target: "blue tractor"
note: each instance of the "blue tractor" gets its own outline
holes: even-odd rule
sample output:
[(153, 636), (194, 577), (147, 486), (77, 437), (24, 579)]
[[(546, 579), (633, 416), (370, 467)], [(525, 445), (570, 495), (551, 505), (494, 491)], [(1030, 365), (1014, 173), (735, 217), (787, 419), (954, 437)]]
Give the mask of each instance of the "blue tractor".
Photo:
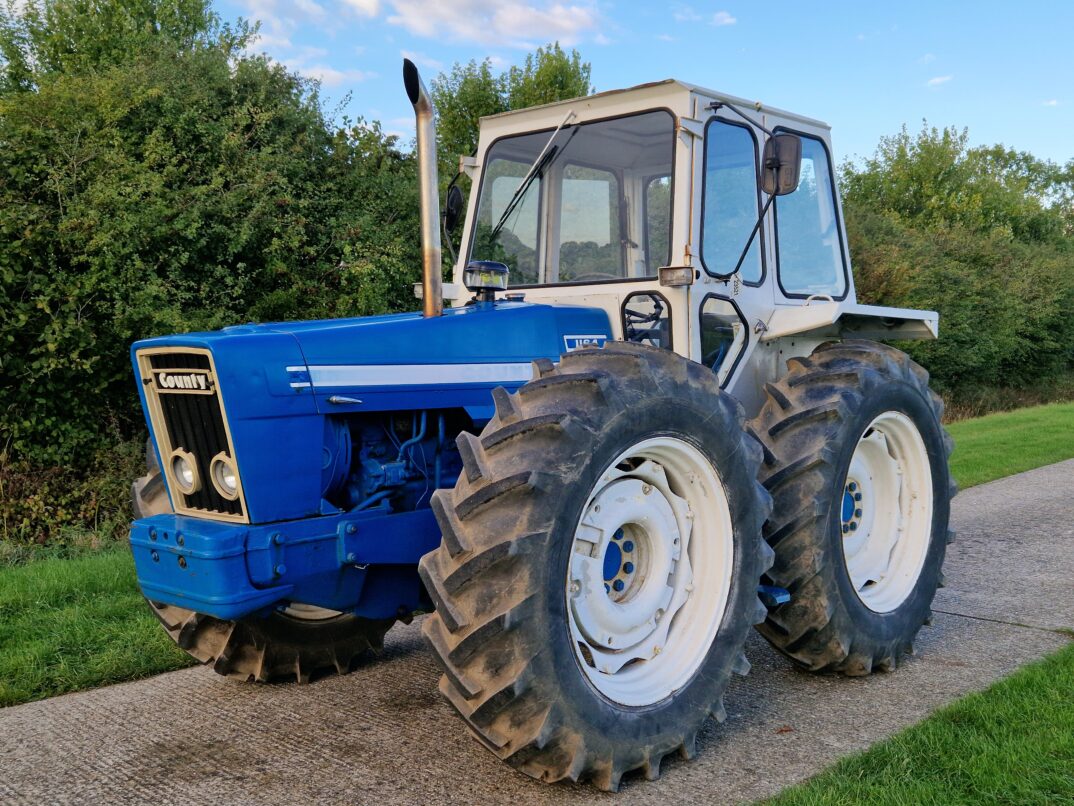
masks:
[[(749, 671), (743, 644), (752, 626), (801, 668), (855, 675), (895, 667), (930, 614), (948, 538), (950, 444), (926, 372), (879, 339), (936, 338), (937, 315), (856, 303), (825, 124), (679, 82), (667, 81), (484, 119), (477, 155), (459, 160), (474, 189), (466, 206), (454, 183), (439, 214), (432, 104), (413, 64), (404, 63), (404, 82), (417, 116), (423, 251), (422, 312), (333, 321), (251, 324), (139, 341), (131, 353), (149, 431), (148, 474), (134, 483), (135, 520), (130, 539), (140, 585), (158, 618), (179, 646), (220, 673), (258, 682), (346, 672), (399, 622), (417, 617), (444, 672), (439, 688), (485, 746), (520, 770), (543, 780), (585, 780), (614, 791), (627, 771), (656, 777), (666, 754), (693, 755), (696, 734), (708, 718), (724, 719), (723, 697), (732, 675)], [(452, 283), (442, 283), (440, 236), (464, 219)]]

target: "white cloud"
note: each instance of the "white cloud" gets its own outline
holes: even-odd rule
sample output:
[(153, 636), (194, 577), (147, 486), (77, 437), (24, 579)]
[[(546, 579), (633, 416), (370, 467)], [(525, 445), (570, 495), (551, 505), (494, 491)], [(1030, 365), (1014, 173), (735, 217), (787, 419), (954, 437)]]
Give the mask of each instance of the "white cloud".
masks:
[(597, 33), (593, 40), (595, 44), (603, 46), (612, 44), (612, 40), (608, 37), (602, 33)]
[(726, 11), (718, 11), (713, 16), (710, 23), (715, 26), (726, 26), (733, 25), (737, 22), (736, 18)]
[(936, 57), (933, 53), (926, 53), (917, 60), (919, 64), (926, 65), (935, 61)]
[(344, 3), (353, 10), (366, 17), (373, 18), (377, 16), (380, 12), (380, 0), (343, 0)]
[(257, 52), (269, 49), (276, 50), (290, 48), (292, 45), (291, 40), (286, 36), (268, 33), (262, 30), (258, 34), (248, 49)]
[(340, 70), (324, 64), (305, 64), (300, 61), (288, 61), (283, 63), (290, 69), (308, 78), (318, 80), (324, 87), (336, 87), (346, 83), (357, 83), (375, 77), (376, 73), (358, 70)]
[(702, 20), (702, 15), (695, 11), (692, 7), (680, 5), (676, 7), (673, 13), (673, 19), (678, 22), (695, 22)]
[(931, 87), (937, 87), (949, 82), (954, 78), (950, 75), (946, 75), (944, 76), (939, 76), (931, 78), (926, 82), (926, 86)]
[(408, 50), (401, 50), (400, 55), (404, 58), (410, 60), (419, 66), (434, 70), (442, 70), (444, 66), (443, 62), (432, 58), (422, 53)]
[(316, 19), (323, 19), (326, 14), (325, 8), (313, 0), (295, 0), (295, 6), (298, 11), (307, 16)]
[(1043, 102), (1042, 106), (1049, 107), (1055, 107), (1059, 106), (1059, 101), (1056, 99), (1051, 99)]
[(458, 0), (450, 4), (440, 0), (389, 0), (393, 12), (386, 18), (389, 24), (400, 26), (413, 35), (428, 37), (447, 37), (454, 40), (530, 48), (533, 40), (548, 41), (555, 40), (567, 46), (573, 45), (597, 29), (600, 18), (593, 0), (579, 0), (575, 2), (549, 2), (545, 0)]

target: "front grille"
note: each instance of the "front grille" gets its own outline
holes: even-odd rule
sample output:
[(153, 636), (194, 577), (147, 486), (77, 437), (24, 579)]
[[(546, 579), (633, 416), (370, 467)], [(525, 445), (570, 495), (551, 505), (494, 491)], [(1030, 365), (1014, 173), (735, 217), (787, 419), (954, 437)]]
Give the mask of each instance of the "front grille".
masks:
[(246, 516), (241, 489), (237, 499), (230, 500), (219, 493), (211, 481), (210, 470), (212, 459), (221, 453), (235, 459), (211, 356), (208, 352), (163, 348), (163, 351), (147, 351), (139, 354), (139, 363), (163, 464), (168, 465), (170, 456), (178, 449), (193, 455), (201, 482), (200, 487), (188, 495), (183, 493), (169, 476), (169, 484), (177, 511), (186, 510), (203, 517), (246, 521)]

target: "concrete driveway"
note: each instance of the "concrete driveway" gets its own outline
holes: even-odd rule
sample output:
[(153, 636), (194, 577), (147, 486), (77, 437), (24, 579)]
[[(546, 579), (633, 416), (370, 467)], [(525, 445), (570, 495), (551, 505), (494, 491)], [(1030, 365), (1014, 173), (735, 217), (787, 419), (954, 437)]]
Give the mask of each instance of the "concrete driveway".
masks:
[(953, 523), (959, 534), (946, 562), (948, 585), (937, 598), (935, 625), (922, 631), (915, 656), (896, 672), (857, 680), (799, 673), (755, 636), (749, 645), (752, 675), (735, 682), (727, 698), (728, 720), (701, 733), (696, 761), (666, 760), (661, 781), (650, 783), (628, 777), (618, 797), (577, 786), (539, 784), (517, 773), (480, 748), (436, 690), (438, 671), (415, 625), (391, 631), (384, 656), (348, 676), (306, 685), (257, 686), (235, 683), (202, 668), (0, 710), (0, 803), (254, 804), (333, 803), (554, 803), (583, 801), (729, 803), (759, 799), (814, 774), (839, 757), (861, 749), (926, 716), (936, 708), (1068, 643), (1060, 629), (1074, 627), (1074, 599), (1065, 594), (1074, 575), (1074, 460), (971, 489), (955, 499)]

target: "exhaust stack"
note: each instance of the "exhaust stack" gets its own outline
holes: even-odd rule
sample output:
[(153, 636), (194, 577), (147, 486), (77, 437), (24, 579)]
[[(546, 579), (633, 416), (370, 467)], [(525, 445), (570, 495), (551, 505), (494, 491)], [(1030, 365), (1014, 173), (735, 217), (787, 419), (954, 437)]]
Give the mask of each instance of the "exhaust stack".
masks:
[(404, 59), (403, 76), (406, 91), (415, 111), (420, 198), (423, 277), (423, 313), (425, 317), (441, 316), (443, 309), (442, 269), (436, 142), (433, 104), (416, 66), (410, 59)]

